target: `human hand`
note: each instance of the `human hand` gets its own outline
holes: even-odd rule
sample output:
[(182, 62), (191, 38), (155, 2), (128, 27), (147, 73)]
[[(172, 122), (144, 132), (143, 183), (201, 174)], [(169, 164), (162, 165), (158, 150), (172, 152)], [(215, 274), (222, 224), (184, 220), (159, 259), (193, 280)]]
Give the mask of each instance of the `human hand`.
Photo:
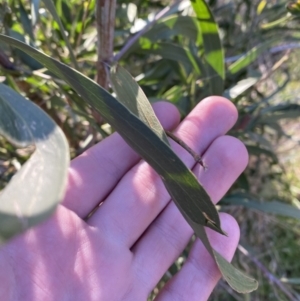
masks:
[[(167, 270), (182, 252), (193, 234), (192, 230), (173, 203), (158, 175), (115, 133), (87, 151), (71, 162), (68, 186), (65, 198), (52, 217), (38, 226), (15, 238), (0, 249), (0, 300), (11, 301), (62, 301), (66, 300), (129, 301), (145, 300)], [(246, 166), (248, 158), (244, 145), (238, 140), (224, 134), (236, 123), (237, 113), (235, 107), (227, 100), (221, 97), (211, 97), (202, 101), (178, 127), (179, 115), (175, 107), (167, 103), (159, 103), (155, 105), (155, 110), (164, 127), (169, 130), (177, 127), (174, 133), (198, 153), (204, 153), (203, 157), (208, 170), (204, 171), (185, 150), (171, 140), (172, 147), (190, 169), (194, 166), (193, 171), (215, 203), (223, 196)], [(194, 243), (188, 258), (183, 267), (166, 285), (159, 294), (155, 301), (181, 300), (207, 300), (220, 277), (220, 272), (198, 238)], [(239, 239), (239, 228), (234, 219), (226, 214), (220, 214), (222, 228), (228, 233), (228, 237), (222, 236), (208, 229), (207, 232), (213, 247), (227, 259), (231, 260)], [(85, 220), (88, 215), (100, 202), (104, 202), (89, 219)]]

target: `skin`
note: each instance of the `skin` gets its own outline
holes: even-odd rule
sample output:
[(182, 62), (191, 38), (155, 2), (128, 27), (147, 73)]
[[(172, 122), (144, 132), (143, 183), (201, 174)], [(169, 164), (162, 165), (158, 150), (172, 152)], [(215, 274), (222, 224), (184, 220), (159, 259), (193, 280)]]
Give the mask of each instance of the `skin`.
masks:
[[(52, 217), (40, 225), (15, 238), (0, 249), (0, 300), (27, 301), (78, 300), (119, 301), (145, 300), (172, 263), (177, 259), (189, 241), (193, 233), (170, 198), (157, 174), (115, 133), (90, 149), (73, 161), (70, 166), (68, 186), (64, 200)], [(248, 156), (244, 145), (238, 140), (225, 134), (236, 122), (237, 112), (232, 103), (221, 97), (211, 97), (204, 100), (179, 124), (179, 112), (170, 104), (161, 102), (155, 105), (155, 110), (164, 127), (171, 130), (194, 150), (203, 155), (207, 170), (195, 163), (192, 157), (176, 143), (172, 142), (172, 147), (188, 167), (192, 169), (215, 203), (219, 201), (246, 166), (248, 161)], [(220, 275), (215, 263), (197, 238), (183, 268), (163, 287), (156, 301), (197, 300), (207, 300), (219, 279)], [(230, 261), (239, 241), (239, 228), (234, 218), (226, 214), (221, 214), (222, 228), (228, 233), (228, 237), (222, 236), (215, 232), (207, 230), (212, 246)], [(102, 200), (103, 203), (90, 219), (84, 219)]]

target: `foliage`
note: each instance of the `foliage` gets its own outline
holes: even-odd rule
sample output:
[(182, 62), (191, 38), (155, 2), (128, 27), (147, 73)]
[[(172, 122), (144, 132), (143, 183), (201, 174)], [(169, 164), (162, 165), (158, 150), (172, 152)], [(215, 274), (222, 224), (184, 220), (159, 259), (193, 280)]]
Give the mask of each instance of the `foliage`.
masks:
[[(289, 198), (285, 197), (272, 203), (274, 195), (263, 198), (257, 196), (264, 180), (271, 179), (281, 183), (284, 169), (280, 163), (273, 143), (283, 138), (290, 139), (282, 126), (284, 120), (297, 118), (299, 114), (299, 104), (288, 99), (277, 98), (290, 81), (291, 75), (286, 63), (295, 44), (299, 38), (297, 17), (286, 12), (286, 1), (209, 1), (213, 15), (207, 14), (198, 0), (200, 17), (195, 15), (188, 1), (181, 1), (180, 5), (173, 5), (170, 11), (142, 32), (140, 27), (150, 22), (156, 12), (160, 11), (167, 5), (168, 1), (120, 1), (116, 12), (115, 58), (133, 74), (151, 102), (164, 98), (177, 105), (183, 117), (204, 97), (213, 94), (223, 94), (231, 99), (237, 106), (240, 114), (239, 120), (230, 134), (243, 140), (251, 156), (250, 165), (221, 203), (222, 209), (246, 213), (246, 218), (239, 222), (248, 229), (245, 234), (251, 238), (250, 232), (257, 227), (250, 221), (253, 215), (252, 209), (298, 217), (296, 207), (288, 204)], [(61, 25), (41, 1), (16, 1), (10, 0), (0, 4), (0, 24), (2, 33), (27, 43), (68, 65), (73, 66), (90, 78), (94, 78), (96, 74), (95, 64), (97, 60), (95, 16), (95, 1), (54, 1)], [(25, 95), (48, 113), (63, 130), (69, 142), (72, 158), (101, 138), (95, 129), (104, 137), (113, 131), (108, 123), (95, 121), (91, 108), (63, 81), (43, 68), (36, 60), (20, 51), (0, 43), (0, 81)], [(22, 163), (27, 160), (28, 152), (21, 152), (6, 140), (1, 139), (0, 158), (3, 170), (0, 180), (3, 187), (12, 176), (15, 162)], [(252, 241), (252, 250), (247, 246), (251, 243), (242, 237), (242, 245), (248, 249), (248, 257), (241, 253), (240, 258), (248, 260), (263, 252), (253, 247), (261, 245), (256, 240)], [(262, 288), (252, 295), (251, 300), (269, 299), (268, 275), (264, 275), (268, 280), (261, 280)], [(290, 299), (287, 293), (275, 282), (271, 284), (279, 289), (279, 296), (271, 296), (281, 300)], [(138, 39), (125, 50), (129, 38), (135, 33), (139, 33)], [(223, 48), (219, 42), (213, 18), (218, 22)], [(177, 263), (169, 270), (175, 273), (181, 265)], [(295, 293), (290, 286), (284, 286), (294, 297)], [(284, 271), (276, 277), (289, 274)], [(277, 239), (270, 235), (268, 241)], [(239, 300), (233, 293), (232, 300)], [(246, 212), (243, 207), (252, 208)], [(62, 28), (68, 33), (67, 38)], [(293, 289), (300, 289), (294, 284)], [(291, 273), (293, 279), (296, 274)]]

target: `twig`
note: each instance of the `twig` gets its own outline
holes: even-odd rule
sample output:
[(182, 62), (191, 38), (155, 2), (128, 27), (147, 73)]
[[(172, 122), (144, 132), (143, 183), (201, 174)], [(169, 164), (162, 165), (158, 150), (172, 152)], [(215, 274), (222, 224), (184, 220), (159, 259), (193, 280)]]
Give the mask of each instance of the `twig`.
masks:
[(184, 148), (187, 152), (191, 154), (195, 161), (201, 165), (206, 171), (207, 167), (203, 161), (202, 157), (189, 147), (186, 143), (176, 136), (171, 132), (169, 131), (165, 131), (167, 135), (168, 136), (173, 140)]
[(108, 89), (108, 79), (104, 63), (102, 62), (111, 62), (113, 55), (114, 29), (115, 20), (116, 0), (97, 0), (96, 7), (96, 21), (97, 25), (98, 45), (97, 50), (98, 54), (97, 65), (97, 83), (105, 89)]
[(250, 259), (262, 272), (269, 281), (274, 284), (278, 286), (281, 291), (292, 301), (299, 301), (299, 299), (292, 294), (281, 282), (278, 278), (277, 278), (271, 273), (268, 270), (258, 259), (253, 256), (250, 255), (250, 254), (243, 246), (239, 245), (238, 247), (239, 251)]
[(160, 19), (164, 17), (173, 7), (177, 5), (180, 1), (176, 1), (172, 6), (168, 6), (159, 12), (157, 14), (152, 21), (147, 24), (143, 29), (138, 32), (132, 37), (131, 37), (120, 51), (114, 56), (113, 61), (114, 62), (116, 62), (120, 60), (121, 58), (143, 34)]
[[(97, 0), (96, 5), (96, 18), (98, 43), (97, 48), (97, 56), (98, 54), (97, 63), (97, 71), (96, 80), (98, 84), (107, 90), (109, 87), (109, 81), (104, 62), (110, 62), (112, 58), (113, 54), (114, 31), (115, 19), (116, 4), (116, 0)], [(92, 114), (97, 123), (100, 124), (103, 122), (101, 115), (97, 111), (93, 109)]]

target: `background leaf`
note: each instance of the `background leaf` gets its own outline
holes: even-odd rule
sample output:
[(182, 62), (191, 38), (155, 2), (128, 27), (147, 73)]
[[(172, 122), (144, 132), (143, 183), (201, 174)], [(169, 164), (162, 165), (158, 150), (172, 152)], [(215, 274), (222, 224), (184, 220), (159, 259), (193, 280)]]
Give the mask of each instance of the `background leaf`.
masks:
[(35, 145), (35, 151), (31, 157), (0, 194), (0, 242), (3, 242), (17, 234), (42, 221), (53, 213), (59, 201), (62, 199), (67, 179), (67, 170), (69, 162), (69, 152), (67, 142), (62, 132), (48, 116), (38, 107), (5, 85), (0, 84), (0, 133), (13, 143), (23, 147), (31, 145)]
[(235, 193), (228, 196), (221, 201), (227, 204), (241, 206), (267, 213), (298, 219), (300, 219), (300, 209), (294, 206), (277, 201), (259, 202), (255, 197), (245, 193)]
[(204, 50), (203, 54), (207, 63), (206, 67), (206, 76), (211, 79), (210, 82), (210, 95), (223, 95), (225, 73), (224, 68), (224, 57), (222, 45), (220, 39), (218, 30), (218, 26), (214, 19), (214, 17), (207, 3), (203, 0), (191, 0), (192, 6), (196, 14), (199, 28), (202, 35), (203, 46)]
[(75, 55), (73, 49), (65, 32), (65, 30), (60, 18), (59, 17), (56, 11), (56, 9), (52, 0), (42, 0), (49, 11), (59, 26), (60, 30), (61, 33), (66, 44), (68, 48), (73, 66), (77, 69), (79, 69)]

